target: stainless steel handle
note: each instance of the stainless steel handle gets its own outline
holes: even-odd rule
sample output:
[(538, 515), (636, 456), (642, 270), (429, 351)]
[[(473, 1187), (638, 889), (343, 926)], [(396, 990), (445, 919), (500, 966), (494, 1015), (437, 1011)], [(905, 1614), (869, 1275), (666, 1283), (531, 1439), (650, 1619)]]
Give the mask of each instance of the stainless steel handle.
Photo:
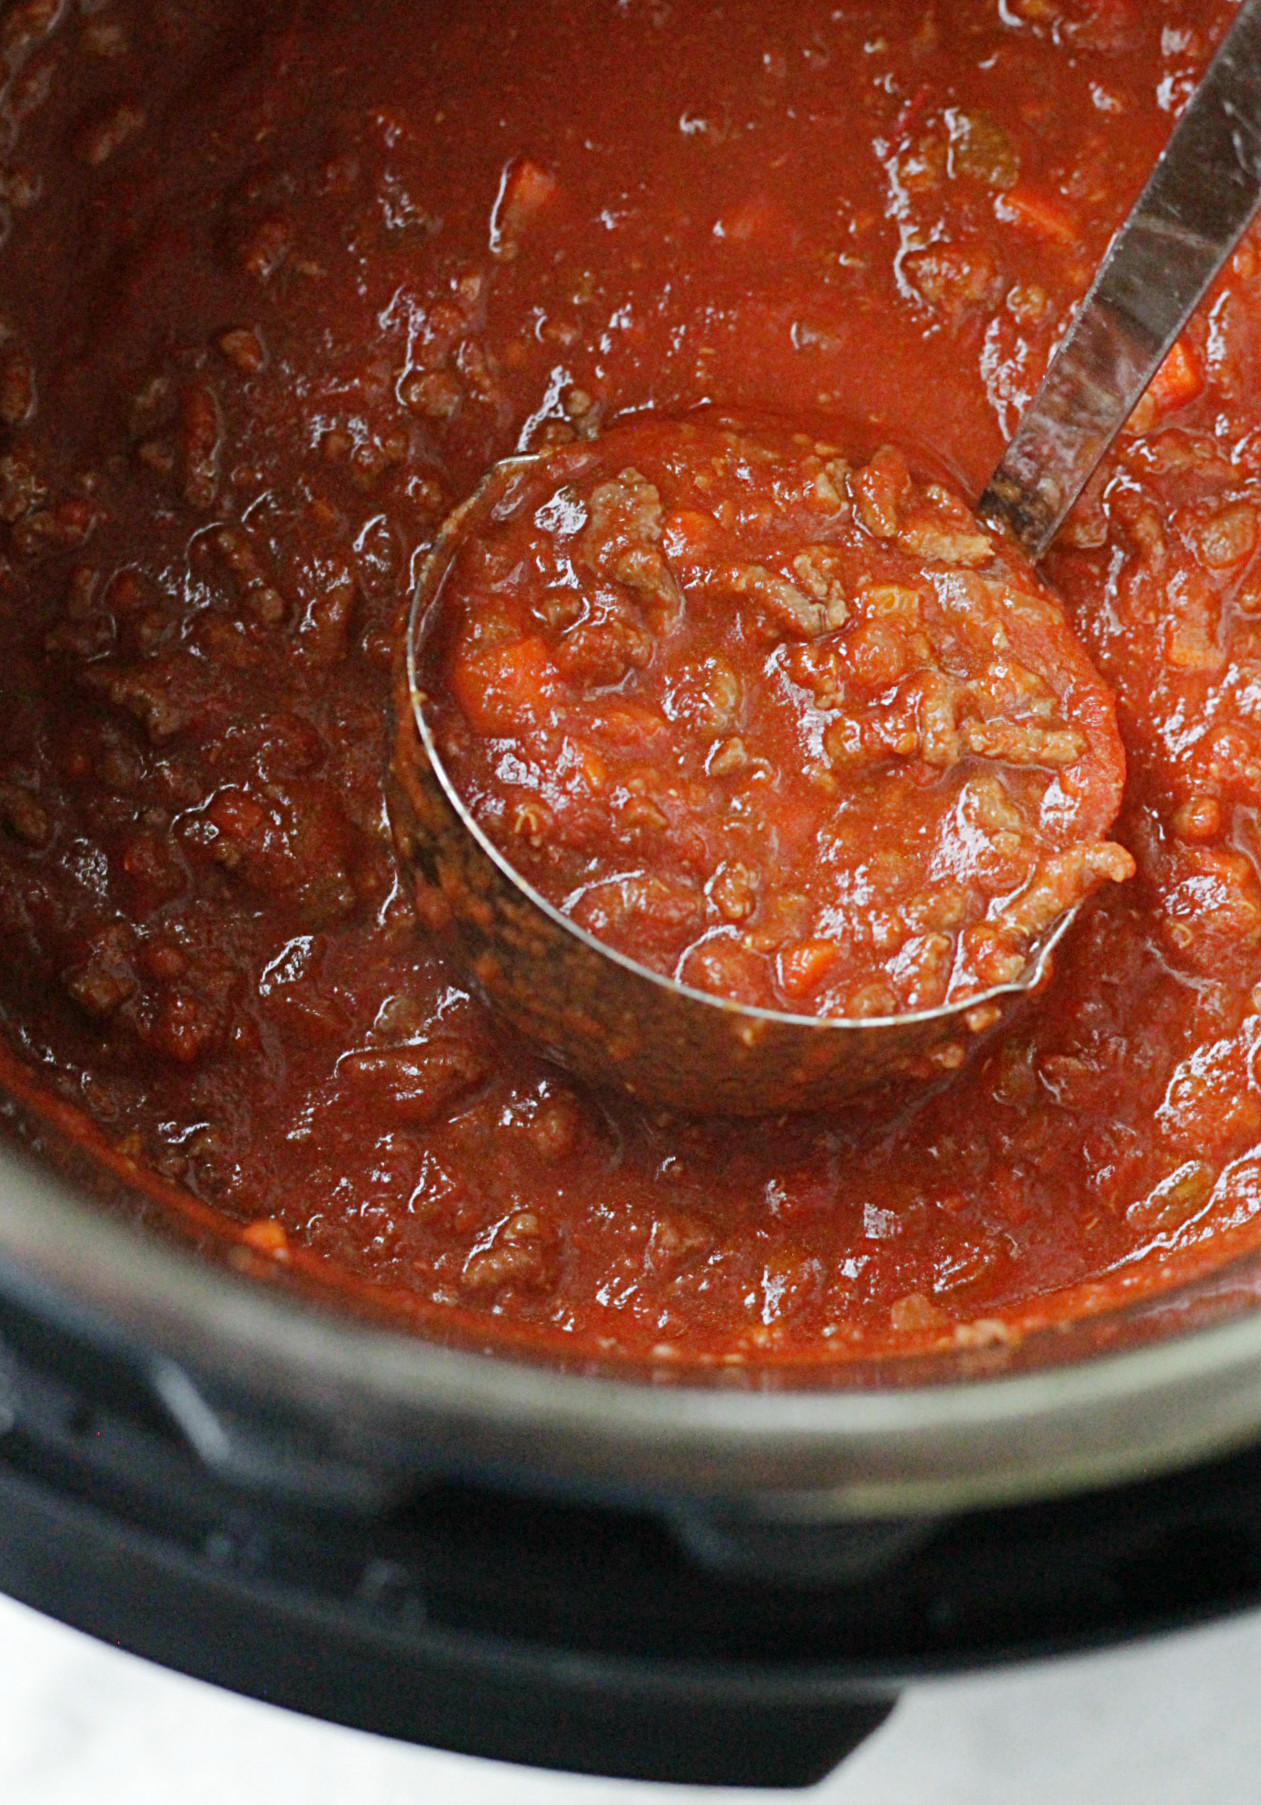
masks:
[(1006, 521), (1032, 557), (1039, 558), (1261, 203), (1261, 0), (1246, 0), (1177, 125), (1137, 202), (1121, 228), (978, 505), (978, 513)]

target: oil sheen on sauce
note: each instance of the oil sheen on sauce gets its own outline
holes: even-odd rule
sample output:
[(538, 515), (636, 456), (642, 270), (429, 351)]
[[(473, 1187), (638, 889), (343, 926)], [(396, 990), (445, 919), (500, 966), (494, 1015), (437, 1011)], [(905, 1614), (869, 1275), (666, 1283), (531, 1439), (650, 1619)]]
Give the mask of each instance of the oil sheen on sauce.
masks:
[(9, 1088), (38, 1087), (113, 1163), (253, 1251), (377, 1299), (427, 1333), (628, 1360), (809, 1361), (999, 1340), (1214, 1267), (1261, 1238), (1261, 882), (1261, 239), (1246, 238), (1044, 567), (1115, 703), (1129, 774), (1115, 827), (1138, 872), (1091, 898), (1039, 1006), (934, 1088), (879, 1092), (828, 1118), (688, 1124), (587, 1095), (488, 1018), (425, 931), (397, 877), (381, 798), (391, 646), (419, 555), (445, 513), (507, 452), (594, 439), (618, 417), (715, 407), (814, 422), (857, 421), (879, 441), (933, 449), (964, 495), (979, 492), (1058, 335), (1233, 11), (1223, 0), (938, 0), (938, 4), (505, 0), (427, 8), (225, 0), (114, 0), (89, 8), (29, 0), (0, 11), (0, 988)]

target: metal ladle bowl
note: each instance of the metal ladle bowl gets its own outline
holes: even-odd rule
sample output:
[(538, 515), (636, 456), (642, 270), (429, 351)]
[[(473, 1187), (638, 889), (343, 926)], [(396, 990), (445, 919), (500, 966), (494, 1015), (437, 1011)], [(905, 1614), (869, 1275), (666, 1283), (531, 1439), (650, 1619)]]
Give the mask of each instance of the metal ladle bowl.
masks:
[[(388, 788), (395, 841), (456, 933), (467, 973), (488, 1000), (559, 1062), (595, 1084), (612, 1085), (656, 1105), (694, 1113), (748, 1116), (837, 1105), (885, 1077), (942, 1075), (962, 1065), (969, 1040), (991, 1028), (1049, 978), (1054, 951), (1077, 911), (1068, 911), (1036, 943), (1019, 980), (932, 1010), (859, 1020), (803, 1016), (749, 1006), (681, 984), (604, 945), (557, 910), (520, 877), (474, 821), (446, 770), (427, 719), (424, 656), (449, 567), (465, 533), (501, 504), (532, 457), (503, 461), (445, 522), (422, 568), (396, 673), (394, 753)], [(1104, 262), (978, 506), (980, 514), (1004, 522), (1034, 559), (1040, 556), (1255, 212), (1261, 195), (1261, 0), (1246, 0)]]
[(992, 1026), (1012, 1003), (1039, 987), (1050, 972), (1052, 950), (1071, 922), (1066, 913), (1038, 943), (1019, 980), (970, 997), (958, 1006), (858, 1020), (799, 1015), (743, 1004), (680, 983), (610, 948), (568, 918), (522, 878), (476, 822), (445, 765), (428, 716), (431, 692), (426, 658), (440, 617), (444, 581), (464, 537), (510, 502), (513, 485), (539, 459), (519, 456), (496, 465), (474, 494), (448, 517), (420, 572), (396, 677), (394, 753), (390, 789), (391, 822), (402, 858), (440, 900), (459, 943), (463, 967), (490, 1003), (559, 1062), (595, 1084), (616, 1086), (649, 1102), (693, 1113), (749, 1116), (833, 1105), (895, 1073), (931, 1078), (961, 1065), (969, 1039)]

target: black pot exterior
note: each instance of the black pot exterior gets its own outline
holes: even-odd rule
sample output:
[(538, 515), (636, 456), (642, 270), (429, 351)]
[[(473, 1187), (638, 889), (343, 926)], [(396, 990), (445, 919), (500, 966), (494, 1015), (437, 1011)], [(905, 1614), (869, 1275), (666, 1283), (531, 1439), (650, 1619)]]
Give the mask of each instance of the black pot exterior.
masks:
[(907, 1678), (1149, 1633), (1261, 1600), (1261, 1450), (1159, 1481), (1043, 1504), (886, 1523), (806, 1525), (766, 1521), (742, 1506), (668, 1495), (633, 1502), (614, 1494), (546, 1495), (473, 1475), (391, 1474), (350, 1496), (336, 1461), (320, 1483), (318, 1458), (308, 1449), (304, 1496), (280, 1483), (288, 1425), (266, 1407), (249, 1424), (257, 1447), (274, 1447), (273, 1482), (236, 1483), (208, 1470), (141, 1360), (58, 1326), (55, 1312), (0, 1298), (0, 1339), (6, 1352), (0, 1440), (0, 1586), (26, 1603), (166, 1666), (322, 1718), (471, 1755), (618, 1777), (716, 1785), (802, 1787), (819, 1779), (885, 1719)]

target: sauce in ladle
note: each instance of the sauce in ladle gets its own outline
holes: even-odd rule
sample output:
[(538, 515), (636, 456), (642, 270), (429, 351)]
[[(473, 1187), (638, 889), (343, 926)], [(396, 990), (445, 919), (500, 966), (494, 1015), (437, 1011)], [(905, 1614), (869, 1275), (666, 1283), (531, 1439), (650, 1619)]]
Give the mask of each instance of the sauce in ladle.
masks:
[(707, 416), (617, 424), (595, 443), (564, 447), (524, 469), (492, 508), (473, 511), (432, 606), (422, 668), (431, 728), (447, 769), (480, 828), (538, 893), (604, 944), (681, 983), (749, 1005), (823, 1017), (872, 1018), (954, 1004), (1018, 979), (1039, 936), (1102, 883), (1132, 875), (1131, 855), (1104, 838), (1119, 806), (1125, 766), (1110, 695), (1071, 632), (1061, 606), (1008, 536), (978, 522), (955, 492), (915, 476), (894, 447), (853, 463), (835, 439)]

